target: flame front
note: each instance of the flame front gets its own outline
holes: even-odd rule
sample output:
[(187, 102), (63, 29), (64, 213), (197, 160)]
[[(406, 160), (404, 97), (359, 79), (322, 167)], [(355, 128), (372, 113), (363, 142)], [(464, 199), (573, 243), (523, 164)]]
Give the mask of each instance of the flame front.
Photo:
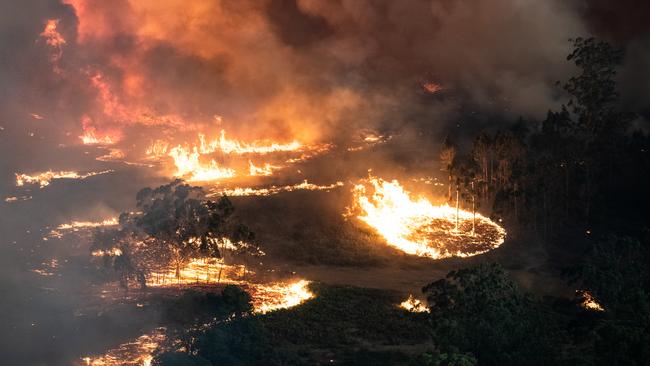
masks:
[(235, 169), (223, 166), (212, 158), (213, 154), (219, 154), (221, 158), (246, 155), (248, 157), (252, 155), (264, 156), (272, 154), (285, 153), (301, 153), (300, 157), (286, 160), (289, 164), (303, 161), (328, 150), (330, 145), (304, 145), (297, 141), (286, 143), (264, 140), (256, 140), (252, 142), (247, 142), (226, 138), (225, 130), (221, 130), (220, 136), (212, 140), (208, 140), (204, 134), (198, 134), (198, 144), (190, 145), (178, 145), (168, 150), (169, 144), (160, 140), (153, 142), (146, 152), (151, 159), (166, 153), (173, 159), (176, 170), (174, 175), (191, 182), (205, 182), (233, 178), (237, 176), (271, 176), (275, 170), (281, 169), (285, 165), (276, 165), (266, 162), (260, 166), (253, 164), (252, 160), (248, 158), (248, 168), (246, 173), (239, 174)]
[(178, 177), (184, 177), (187, 181), (192, 182), (212, 181), (222, 179), (235, 177), (235, 171), (232, 169), (219, 166), (215, 160), (211, 160), (208, 164), (201, 163), (199, 159), (200, 155), (196, 147), (191, 152), (180, 146), (171, 149), (169, 154), (174, 160), (177, 170), (175, 174)]
[(413, 297), (413, 295), (409, 295), (409, 297), (398, 306), (402, 308), (412, 312), (429, 312), (429, 310), (420, 300)]
[(310, 282), (305, 280), (298, 280), (300, 281), (289, 283), (259, 284), (252, 284), (251, 293), (253, 300), (253, 305), (256, 313), (266, 313), (271, 311), (293, 307), (298, 305), (316, 296), (307, 288)]
[[(368, 196), (365, 183), (356, 185), (353, 190), (355, 207), (360, 213), (357, 217), (375, 229), (392, 246), (406, 253), (435, 259), (453, 256), (469, 256), (479, 254), (497, 247), (503, 243), (506, 233), (504, 229), (484, 216), (463, 210), (457, 210), (447, 205), (434, 205), (425, 198), (413, 199), (396, 180), (390, 182), (372, 177), (369, 182), (375, 192)], [(476, 231), (472, 232), (472, 220), (475, 220)]]
[(199, 133), (200, 149), (201, 154), (208, 154), (216, 152), (221, 152), (227, 154), (267, 154), (277, 152), (297, 151), (303, 147), (298, 141), (294, 141), (285, 144), (281, 143), (264, 141), (255, 141), (251, 143), (247, 143), (226, 138), (224, 130), (221, 130), (219, 138), (209, 141), (206, 140), (205, 135)]
[(17, 173), (15, 174), (16, 180), (16, 186), (23, 186), (26, 184), (39, 184), (40, 188), (46, 187), (55, 179), (85, 179), (92, 176), (104, 174), (112, 172), (112, 170), (109, 170), (97, 172), (91, 172), (83, 174), (73, 171), (52, 171), (48, 171), (31, 175)]
[(290, 192), (299, 190), (318, 191), (328, 191), (342, 186), (345, 184), (341, 181), (327, 185), (320, 185), (309, 183), (306, 179), (302, 182), (297, 184), (281, 186), (273, 186), (265, 188), (240, 187), (218, 190), (210, 194), (210, 196), (219, 196), (224, 195), (233, 197), (234, 196), (268, 196), (284, 192)]
[(84, 357), (80, 365), (91, 366), (150, 366), (153, 359), (153, 353), (159, 345), (165, 338), (164, 328), (159, 328), (152, 332), (141, 336), (131, 342), (124, 343), (118, 347), (109, 351), (103, 355), (95, 357)]

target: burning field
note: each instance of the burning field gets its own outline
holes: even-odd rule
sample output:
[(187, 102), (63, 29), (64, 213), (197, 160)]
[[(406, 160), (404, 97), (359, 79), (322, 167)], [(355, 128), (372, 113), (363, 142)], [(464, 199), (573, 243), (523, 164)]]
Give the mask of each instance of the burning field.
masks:
[(465, 257), (480, 254), (500, 246), (505, 240), (506, 232), (502, 227), (479, 213), (453, 208), (446, 204), (435, 206), (424, 198), (414, 198), (395, 180), (389, 182), (378, 178), (370, 178), (368, 181), (354, 186), (354, 207), (351, 211), (359, 211), (358, 219), (366, 223), (381, 234), (388, 244), (410, 254), (438, 259), (453, 256)]

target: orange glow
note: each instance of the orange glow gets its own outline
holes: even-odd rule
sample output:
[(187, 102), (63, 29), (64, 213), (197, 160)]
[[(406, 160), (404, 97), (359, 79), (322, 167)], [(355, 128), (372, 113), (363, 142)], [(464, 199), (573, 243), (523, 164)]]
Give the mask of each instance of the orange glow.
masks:
[(32, 175), (22, 174), (16, 173), (16, 186), (23, 186), (27, 184), (39, 184), (41, 189), (47, 186), (55, 179), (85, 179), (89, 177), (109, 173), (114, 171), (110, 170), (96, 172), (92, 172), (83, 174), (73, 171), (53, 171), (49, 171), (40, 173), (36, 173)]
[(252, 285), (251, 292), (255, 312), (262, 313), (266, 313), (271, 311), (293, 307), (298, 305), (314, 297), (314, 294), (308, 289), (309, 281), (303, 280), (286, 283), (258, 284)]
[(130, 342), (125, 343), (114, 349), (109, 350), (106, 354), (94, 357), (85, 357), (81, 359), (82, 363), (79, 365), (92, 366), (150, 366), (153, 359), (153, 353), (156, 349), (165, 339), (165, 328), (159, 328), (152, 332), (141, 336)]
[(54, 72), (58, 74), (62, 72), (58, 65), (59, 60), (62, 58), (63, 52), (62, 47), (66, 44), (66, 40), (63, 37), (58, 31), (58, 25), (60, 21), (59, 19), (49, 19), (46, 23), (43, 31), (39, 35), (52, 50), (50, 57), (50, 60), (54, 66)]
[(581, 299), (580, 306), (584, 309), (592, 311), (599, 312), (605, 311), (605, 309), (597, 300), (590, 291), (584, 290), (579, 290), (575, 292)]
[[(288, 143), (283, 143), (266, 140), (255, 140), (251, 142), (245, 142), (226, 138), (226, 132), (222, 130), (218, 138), (208, 141), (203, 133), (198, 135), (198, 143), (191, 147), (179, 145), (168, 150), (168, 155), (173, 159), (176, 169), (174, 175), (191, 182), (205, 182), (232, 178), (239, 175), (234, 169), (222, 166), (212, 158), (206, 158), (202, 161), (201, 157), (205, 155), (219, 153), (223, 155), (265, 155), (277, 153), (301, 153), (300, 158), (287, 160), (287, 163), (295, 163), (326, 151), (330, 145), (303, 145), (296, 141)], [(262, 166), (257, 166), (249, 159), (247, 172), (240, 175), (257, 176), (267, 176), (272, 175), (274, 171), (283, 167), (266, 163)], [(162, 141), (158, 140), (147, 149), (147, 153), (151, 158), (166, 151), (168, 144)]]
[(409, 295), (409, 297), (398, 306), (402, 308), (412, 312), (429, 312), (429, 310), (420, 300), (413, 297), (413, 295)]
[(45, 27), (40, 36), (45, 39), (46, 43), (50, 46), (55, 47), (59, 47), (67, 43), (66, 41), (57, 30), (58, 25), (60, 21), (59, 19), (49, 19), (46, 23)]
[[(424, 198), (413, 199), (396, 180), (390, 182), (371, 177), (366, 184), (358, 184), (353, 188), (354, 206), (350, 209), (350, 213), (356, 212), (359, 219), (375, 229), (385, 239), (388, 244), (406, 253), (435, 259), (456, 256), (466, 257), (479, 254), (498, 247), (504, 242), (506, 233), (504, 229), (486, 217), (476, 213), (476, 232), (472, 234), (472, 221), (474, 217), (472, 212), (454, 209), (446, 205), (435, 206)], [(370, 195), (366, 186), (368, 182), (374, 192)], [(460, 223), (456, 230), (456, 220)]]
[(104, 226), (115, 226), (119, 224), (118, 218), (114, 217), (97, 222), (83, 221), (73, 221), (69, 223), (59, 225), (56, 229), (59, 230), (71, 230), (87, 228), (92, 228)]
[(433, 82), (427, 82), (423, 84), (422, 83), (422, 87), (427, 93), (434, 94), (444, 89), (441, 85)]
[(218, 180), (223, 179), (235, 177), (235, 172), (233, 169), (220, 167), (215, 160), (210, 160), (208, 164), (201, 163), (199, 159), (200, 155), (196, 148), (190, 151), (180, 146), (171, 149), (169, 154), (174, 160), (177, 170), (174, 176), (181, 177), (190, 182), (201, 182)]
[(113, 249), (105, 250), (96, 250), (91, 253), (92, 256), (99, 257), (110, 256), (121, 256), (122, 254), (122, 250), (118, 248), (111, 248)]
[(303, 147), (299, 142), (295, 141), (288, 143), (280, 143), (268, 141), (255, 141), (251, 143), (247, 143), (236, 140), (227, 139), (225, 135), (225, 131), (221, 130), (219, 138), (208, 141), (203, 134), (199, 134), (199, 152), (202, 154), (210, 154), (218, 151), (227, 154), (267, 154), (275, 152), (282, 152), (299, 150)]
[(78, 137), (82, 140), (83, 144), (90, 145), (110, 145), (114, 144), (119, 141), (119, 136), (112, 136), (109, 134), (100, 134), (92, 124), (92, 120), (87, 116), (82, 117), (82, 124), (83, 134)]
[(149, 158), (156, 159), (167, 155), (169, 147), (169, 143), (162, 140), (156, 140), (152, 141), (150, 145), (145, 152)]
[(344, 186), (344, 182), (338, 182), (328, 185), (318, 185), (310, 183), (306, 180), (298, 184), (282, 186), (273, 186), (266, 188), (238, 187), (236, 188), (219, 190), (210, 194), (210, 196), (224, 195), (229, 196), (267, 196), (277, 194), (283, 192), (290, 192), (300, 190), (321, 191), (325, 190), (325, 191)]
[(242, 279), (246, 271), (244, 266), (236, 265), (231, 265), (224, 263), (223, 259), (213, 258), (194, 258), (180, 268), (178, 273), (173, 265), (165, 269), (158, 271), (154, 271), (147, 276), (146, 285), (152, 287), (160, 287), (199, 284), (239, 284), (244, 283)]
[(260, 167), (256, 166), (249, 160), (249, 175), (252, 176), (269, 176), (273, 174), (273, 170), (276, 170), (281, 168), (282, 167), (272, 165), (268, 163), (265, 163), (264, 166)]

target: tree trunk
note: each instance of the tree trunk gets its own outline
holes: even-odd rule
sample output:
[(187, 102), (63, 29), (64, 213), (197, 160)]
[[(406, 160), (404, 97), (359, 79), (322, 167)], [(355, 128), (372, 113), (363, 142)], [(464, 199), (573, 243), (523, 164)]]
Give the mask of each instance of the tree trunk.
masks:
[(459, 189), (457, 185), (456, 192), (456, 229), (458, 232), (459, 228)]

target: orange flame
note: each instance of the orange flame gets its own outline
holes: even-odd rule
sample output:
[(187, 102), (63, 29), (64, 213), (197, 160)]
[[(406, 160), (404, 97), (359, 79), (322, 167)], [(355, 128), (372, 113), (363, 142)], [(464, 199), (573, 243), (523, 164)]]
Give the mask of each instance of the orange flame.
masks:
[[(375, 193), (368, 195), (364, 184), (357, 184), (353, 190), (355, 203), (350, 213), (356, 209), (361, 212), (357, 217), (372, 227), (383, 236), (388, 244), (406, 253), (437, 259), (452, 256), (460, 256), (464, 257), (479, 254), (499, 246), (504, 242), (506, 233), (504, 229), (484, 216), (463, 210), (457, 210), (446, 205), (435, 206), (424, 198), (412, 199), (396, 180), (389, 182), (376, 178), (370, 178), (369, 181)], [(474, 216), (476, 221), (476, 233), (471, 232)], [(460, 224), (456, 229), (457, 220)]]
[(400, 303), (399, 307), (400, 307), (409, 311), (414, 312), (429, 312), (429, 310), (420, 300), (413, 297), (413, 295), (409, 295), (407, 299), (401, 303)]
[(21, 174), (16, 173), (16, 186), (23, 186), (26, 184), (39, 184), (41, 189), (47, 186), (55, 179), (85, 179), (89, 177), (109, 173), (114, 171), (110, 170), (96, 172), (92, 172), (84, 174), (80, 174), (74, 171), (60, 171), (56, 172), (50, 170), (50, 171), (39, 173), (33, 175)]

